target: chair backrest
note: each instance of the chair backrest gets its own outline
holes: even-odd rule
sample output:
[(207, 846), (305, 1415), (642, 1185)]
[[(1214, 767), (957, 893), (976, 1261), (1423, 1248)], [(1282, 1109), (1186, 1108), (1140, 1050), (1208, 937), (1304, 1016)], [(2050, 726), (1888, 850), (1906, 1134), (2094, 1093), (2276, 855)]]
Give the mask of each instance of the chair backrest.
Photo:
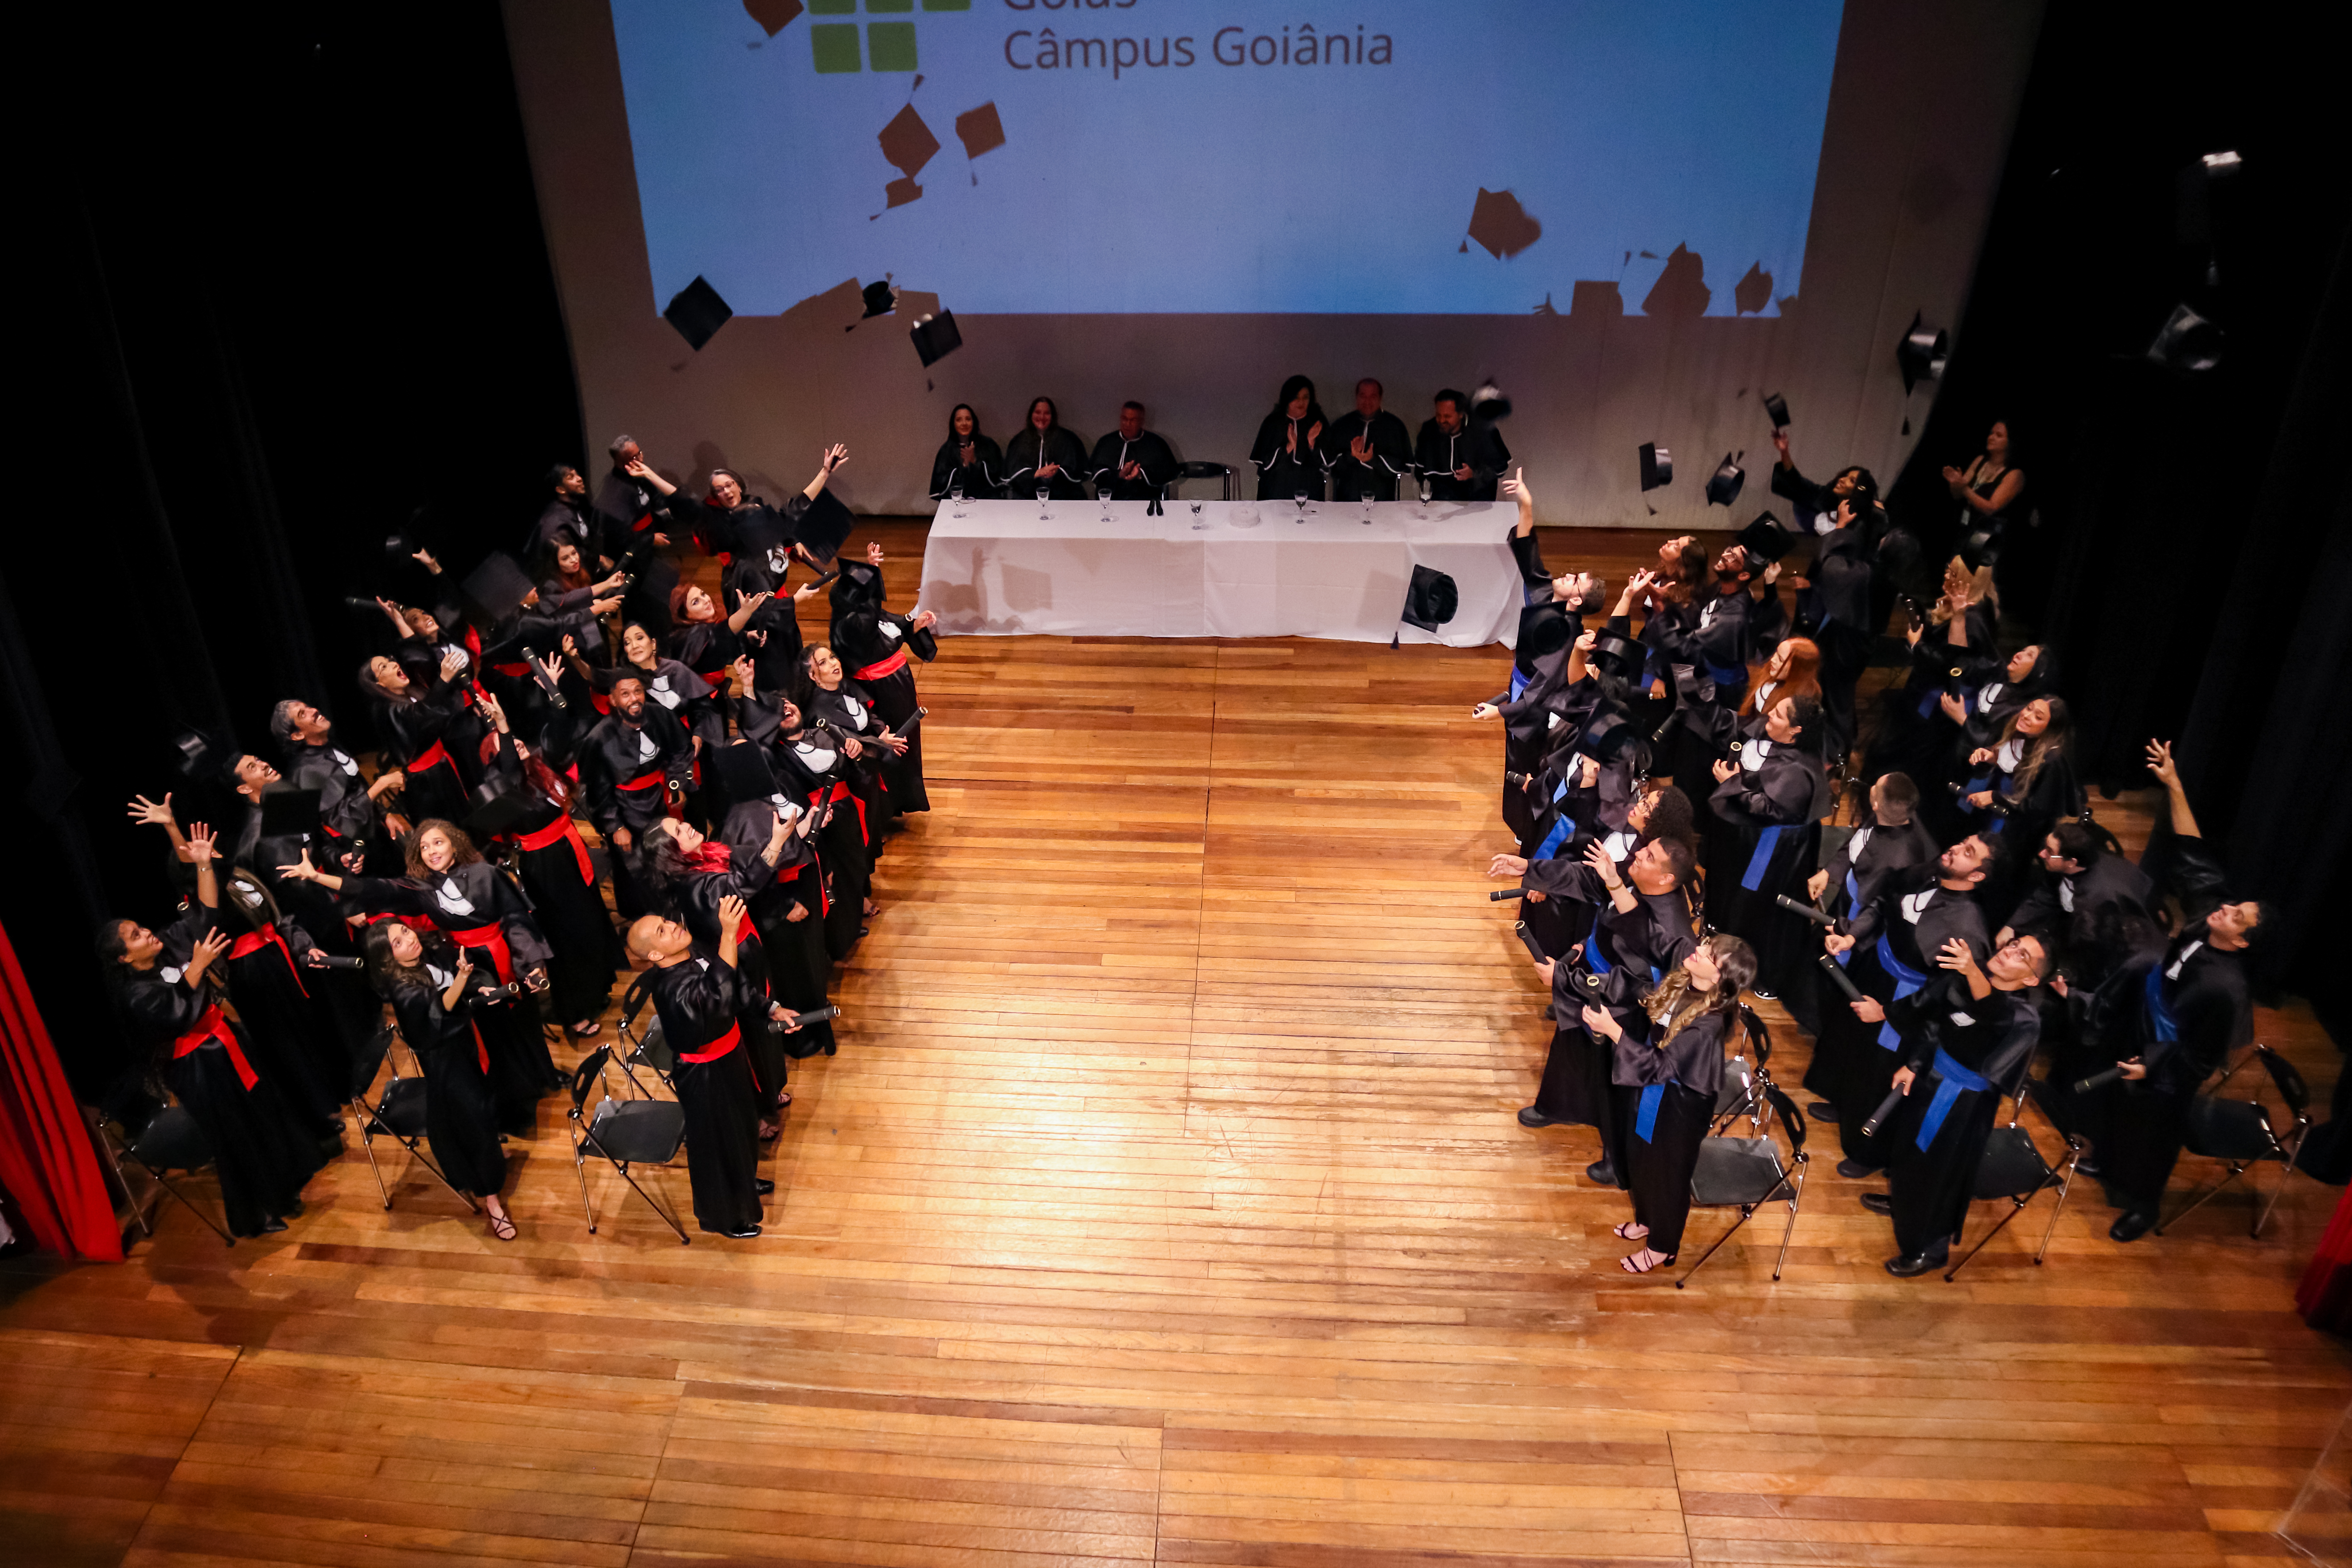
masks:
[(352, 1075), (350, 1093), (352, 1098), (363, 1098), (390, 1052), (395, 1031), (387, 1026), (352, 1054), (351, 1058)]
[(211, 1147), (190, 1112), (183, 1106), (172, 1105), (159, 1113), (131, 1145), (131, 1152), (142, 1163), (155, 1170), (197, 1170), (212, 1162)]
[(1718, 1120), (1734, 1117), (1750, 1109), (1756, 1099), (1754, 1070), (1743, 1057), (1734, 1056), (1727, 1059), (1714, 1108), (1714, 1117)]
[(2303, 1118), (2310, 1103), (2310, 1094), (2306, 1082), (2293, 1063), (2267, 1046), (2258, 1044), (2253, 1049), (2288, 1108), (2297, 1119)]
[(1755, 1052), (1755, 1064), (1759, 1068), (1768, 1066), (1772, 1048), (1769, 1028), (1750, 1005), (1742, 1004), (1739, 1009), (1739, 1020)]
[(1786, 1094), (1767, 1078), (1763, 1082), (1763, 1092), (1767, 1102), (1781, 1121), (1793, 1150), (1802, 1152), (1806, 1140), (1806, 1126), (1802, 1114)]
[(590, 1089), (598, 1079), (611, 1055), (610, 1045), (599, 1045), (582, 1059), (575, 1071), (571, 1089), (571, 1097), (575, 1111), (583, 1107)]

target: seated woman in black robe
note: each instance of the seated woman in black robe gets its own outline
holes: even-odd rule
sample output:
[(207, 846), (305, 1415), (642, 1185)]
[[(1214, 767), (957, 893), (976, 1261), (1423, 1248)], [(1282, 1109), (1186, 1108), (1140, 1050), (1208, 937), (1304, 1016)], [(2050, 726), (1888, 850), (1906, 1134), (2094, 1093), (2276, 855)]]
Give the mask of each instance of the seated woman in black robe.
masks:
[(1737, 1021), (1742, 990), (1755, 978), (1756, 955), (1738, 937), (1717, 933), (1693, 947), (1678, 967), (1647, 992), (1640, 1006), (1648, 1028), (1638, 1034), (1626, 1026), (1622, 1012), (1588, 1005), (1583, 1010), (1583, 1025), (1612, 1054), (1611, 1113), (1617, 1122), (1635, 1217), (1614, 1227), (1617, 1237), (1646, 1244), (1620, 1261), (1623, 1271), (1640, 1276), (1676, 1261), (1691, 1204), (1691, 1183), (1703, 1142), (1711, 1127), (1728, 1042)]
[(441, 658), (438, 679), (428, 686), (413, 678), (398, 660), (383, 655), (373, 656), (358, 675), (359, 689), (373, 702), (384, 766), (404, 773), (403, 812), (414, 821), (430, 816), (454, 818), (466, 811), (467, 786), (447, 745), (453, 731), (466, 710), (463, 688), (455, 684), (466, 669), (462, 657), (451, 651)]
[(187, 832), (196, 894), (183, 915), (159, 933), (130, 920), (108, 920), (99, 929), (96, 950), (118, 1014), (139, 1051), (151, 1058), (163, 1083), (194, 1119), (212, 1151), (230, 1234), (247, 1237), (285, 1229), (284, 1218), (302, 1213), (300, 1192), (309, 1179), (340, 1150), (340, 1138), (288, 1100), (277, 1085), (256, 1071), (242, 1027), (223, 1012), (211, 975), (232, 943), (218, 925), (219, 889), (211, 828), (196, 823)]
[(1003, 459), (1005, 466), (1004, 485), (1008, 493), (1031, 494), (1040, 484), (1048, 488), (1050, 500), (1084, 500), (1085, 490), (1082, 483), (1087, 460), (1086, 447), (1077, 437), (1060, 426), (1054, 400), (1040, 396), (1032, 401), (1024, 428), (1008, 442)]
[(1318, 500), (1324, 498), (1327, 464), (1319, 445), (1326, 423), (1311, 378), (1294, 374), (1284, 383), (1276, 405), (1261, 422), (1250, 457), (1259, 475), (1256, 499), (1289, 501), (1301, 495)]
[(1006, 475), (1005, 458), (998, 444), (980, 432), (976, 412), (971, 405), (960, 403), (951, 411), (948, 436), (935, 456), (929, 493), (933, 500), (944, 500), (960, 486), (961, 494), (971, 499), (993, 499), (1002, 493)]
[(518, 1232), (499, 1196), (508, 1175), (490, 1079), (490, 1056), (477, 1014), (504, 994), (488, 972), (473, 965), (471, 953), (436, 935), (425, 937), (397, 919), (371, 926), (364, 942), (367, 968), (379, 994), (392, 1005), (400, 1028), (426, 1079), (426, 1142), (442, 1175), (456, 1190), (480, 1200), (495, 1238), (512, 1241)]

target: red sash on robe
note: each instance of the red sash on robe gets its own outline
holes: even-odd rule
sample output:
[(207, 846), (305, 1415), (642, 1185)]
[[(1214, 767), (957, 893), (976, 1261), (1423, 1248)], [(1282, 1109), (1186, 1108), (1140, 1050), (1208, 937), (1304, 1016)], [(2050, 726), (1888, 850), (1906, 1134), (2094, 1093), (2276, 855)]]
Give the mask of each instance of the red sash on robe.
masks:
[(215, 1003), (208, 1006), (194, 1029), (174, 1039), (173, 1053), (174, 1059), (186, 1057), (213, 1040), (217, 1040), (226, 1051), (244, 1087), (249, 1091), (257, 1085), (258, 1078), (244, 1053), (219, 1005)]
[(547, 847), (564, 838), (570, 839), (584, 885), (593, 887), (595, 879), (590, 856), (573, 818), (566, 812), (546, 826), (517, 837), (516, 841), (520, 848), (526, 851)]
[(423, 751), (415, 754), (410, 761), (404, 771), (411, 773), (438, 766), (447, 766), (455, 777), (457, 773), (455, 764), (440, 741), (436, 740)]
[(273, 923), (265, 925), (241, 938), (230, 949), (226, 958), (233, 960), (249, 956), (258, 952), (266, 944), (273, 944), (279, 950), (295, 979), (299, 989), (307, 997), (307, 987), (302, 984), (298, 966), (290, 949)]
[(740, 1024), (730, 1024), (726, 1032), (699, 1051), (690, 1053), (682, 1051), (677, 1053), (677, 1060), (684, 1063), (702, 1064), (719, 1059), (732, 1052), (740, 1043)]
[(459, 946), (471, 949), (486, 949), (491, 952), (501, 984), (512, 984), (515, 978), (510, 951), (500, 924), (495, 923), (462, 930), (450, 930), (446, 933)]
[(851, 672), (854, 679), (860, 680), (876, 679), (896, 673), (908, 664), (909, 656), (907, 647), (902, 644), (888, 658)]

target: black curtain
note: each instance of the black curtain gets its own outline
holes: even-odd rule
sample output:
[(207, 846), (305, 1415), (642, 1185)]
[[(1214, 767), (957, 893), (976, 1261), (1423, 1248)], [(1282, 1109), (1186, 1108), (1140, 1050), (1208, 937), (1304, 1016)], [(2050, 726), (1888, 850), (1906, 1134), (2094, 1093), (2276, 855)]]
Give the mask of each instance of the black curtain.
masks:
[(452, 572), (526, 533), (550, 463), (583, 460), (577, 395), (532, 189), (501, 21), (495, 4), (422, 4), (391, 16), (338, 5), (265, 5), (126, 13), (68, 7), (25, 57), (74, 63), (82, 91), (73, 109), (20, 127), (26, 153), (18, 214), (37, 238), (18, 255), (43, 273), (18, 368), (32, 402), (14, 444), (15, 516), (0, 587), (0, 715), (19, 762), (1, 787), (18, 845), (0, 907), (79, 1094), (97, 1095), (129, 1065), (102, 1001), (91, 936), (102, 913), (160, 921), (170, 910), (161, 833), (125, 822), (128, 796), (173, 790), (184, 817), (235, 826), (227, 796), (173, 777), (173, 737), (198, 727), (276, 760), (266, 722), (276, 700), (296, 695), (327, 709), (353, 748), (374, 743), (352, 678), (362, 658), (391, 641), (380, 611), (346, 609), (344, 595), (425, 598), (420, 567), (385, 560), (383, 539), (412, 520)]
[[(1927, 542), (1930, 566), (1948, 556), (1960, 517), (1940, 469), (1967, 465), (1993, 419), (2007, 421), (2038, 525), (2011, 542), (2001, 570), (2004, 613), (2059, 650), (2083, 773), (2107, 792), (2148, 784), (2140, 757), (2147, 738), (2172, 737), (2205, 834), (2226, 850), (2242, 889), (2278, 904), (2278, 926), (2255, 954), (2259, 979), (2314, 994), (2323, 884), (2342, 872), (2351, 805), (2341, 784), (2347, 660), (2339, 599), (2348, 539), (2344, 481), (2347, 221), (2352, 211), (2321, 53), (2288, 49), (2225, 16), (2117, 27), (2111, 9), (2076, 0), (2051, 4), (1969, 304), (1919, 447), (1890, 495), (1890, 510)], [(2159, 368), (2146, 353), (2174, 306), (2186, 303), (2227, 334), (2220, 365), (2198, 375)], [(2184, 187), (2184, 170), (2225, 149), (2243, 160), (2235, 175)]]

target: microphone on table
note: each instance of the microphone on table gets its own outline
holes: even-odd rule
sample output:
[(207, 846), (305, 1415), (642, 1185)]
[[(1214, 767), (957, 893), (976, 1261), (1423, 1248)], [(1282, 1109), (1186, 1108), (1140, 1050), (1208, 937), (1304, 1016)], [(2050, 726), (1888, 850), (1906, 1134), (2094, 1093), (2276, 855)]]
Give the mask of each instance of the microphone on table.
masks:
[(1775, 901), (1779, 906), (1816, 923), (1827, 927), (1834, 927), (1836, 919), (1811, 903), (1796, 900), (1784, 894), (1775, 896)]
[(1832, 955), (1824, 952), (1817, 962), (1844, 995), (1849, 1003), (1858, 1003), (1864, 999), (1863, 994), (1854, 986), (1843, 967), (1838, 964)]
[(1533, 959), (1538, 963), (1549, 962), (1549, 955), (1545, 953), (1535, 937), (1524, 921), (1517, 921), (1514, 928), (1515, 932)]
[(364, 968), (364, 961), (360, 957), (320, 954), (314, 952), (307, 961), (309, 966), (318, 968), (357, 971)]
[(1898, 1089), (1891, 1090), (1874, 1110), (1863, 1125), (1862, 1135), (1865, 1138), (1874, 1136), (1887, 1118), (1900, 1106), (1906, 1097), (1904, 1091)]
[(2122, 1079), (2124, 1076), (2123, 1064), (2118, 1064), (2088, 1076), (2075, 1082), (2072, 1088), (2072, 1092), (2077, 1095), (2089, 1094)]

